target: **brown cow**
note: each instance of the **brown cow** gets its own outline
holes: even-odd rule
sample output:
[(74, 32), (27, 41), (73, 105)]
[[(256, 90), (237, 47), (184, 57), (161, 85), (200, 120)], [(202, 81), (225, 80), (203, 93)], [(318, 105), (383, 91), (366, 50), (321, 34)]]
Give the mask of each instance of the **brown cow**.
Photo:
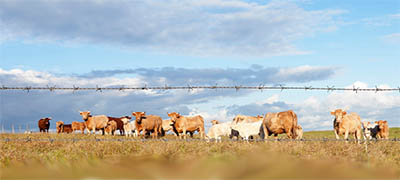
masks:
[(386, 121), (381, 120), (379, 121), (374, 122), (378, 124), (378, 131), (377, 136), (380, 138), (385, 139), (389, 139), (389, 131), (388, 122)]
[(121, 119), (124, 118), (132, 119), (130, 118), (132, 117), (127, 116), (119, 117), (121, 118), (112, 117), (108, 116), (110, 122), (111, 121), (115, 121), (117, 124), (117, 130), (119, 130), (120, 134), (120, 135), (124, 135), (125, 134), (124, 125), (124, 124)]
[(111, 122), (110, 120), (107, 124), (107, 127), (105, 129), (105, 133), (108, 134), (115, 135), (115, 131), (117, 130), (117, 122), (113, 120)]
[(70, 124), (64, 124), (64, 122), (63, 121), (60, 121), (56, 122), (56, 125), (57, 133), (61, 133), (65, 132), (67, 133), (71, 133), (73, 132), (72, 125)]
[(174, 130), (177, 132), (179, 137), (182, 138), (182, 134), (181, 136), (180, 133), (184, 133), (183, 134), (184, 139), (186, 139), (186, 133), (189, 132), (193, 132), (198, 131), (202, 139), (203, 138), (205, 137), (204, 122), (204, 120), (202, 116), (198, 115), (199, 116), (189, 117), (182, 116), (178, 113), (174, 112), (171, 113), (167, 113), (168, 115), (171, 119), (173, 123)]
[(235, 124), (244, 122), (245, 123), (249, 123), (261, 121), (263, 120), (263, 117), (259, 115), (255, 116), (257, 117), (253, 116), (249, 116), (241, 115), (240, 114), (236, 116), (233, 119), (233, 123)]
[(73, 131), (80, 130), (83, 135), (86, 128), (86, 126), (84, 122), (80, 122), (74, 121), (72, 123), (72, 129)]
[(361, 139), (362, 134), (361, 125), (361, 120), (360, 116), (356, 113), (351, 113), (349, 114), (341, 109), (338, 109), (330, 113), (335, 116), (335, 117), (333, 125), (334, 127), (334, 132), (337, 140), (338, 139), (340, 138), (339, 135), (344, 135), (344, 139), (348, 140), (348, 135), (352, 133), (357, 141)]
[(219, 124), (219, 121), (217, 120), (213, 120), (211, 121), (212, 125)]
[(277, 113), (267, 113), (264, 118), (262, 124), (260, 128), (260, 134), (259, 134), (262, 139), (267, 138), (265, 137), (270, 136), (273, 134), (275, 139), (277, 139), (278, 134), (286, 133), (289, 139), (295, 139), (296, 137), (297, 121), (297, 116), (292, 110), (288, 110), (290, 111), (286, 111)]
[(104, 131), (106, 126), (107, 126), (108, 121), (109, 121), (107, 116), (103, 115), (99, 115), (95, 116), (90, 115), (90, 111), (85, 111), (87, 112), (80, 112), (80, 114), (85, 122), (86, 128), (89, 136), (91, 133), (90, 131), (92, 130), (95, 135), (96, 130), (102, 130), (102, 134), (104, 135), (105, 133)]
[(47, 134), (50, 126), (50, 121), (52, 118), (50, 117), (48, 118), (43, 118), (38, 121), (38, 125), (40, 132), (47, 132)]
[(138, 137), (140, 134), (142, 130), (143, 132), (143, 136), (144, 138), (147, 133), (153, 132), (152, 137), (152, 138), (156, 138), (159, 136), (157, 135), (162, 135), (162, 120), (160, 116), (152, 115), (146, 115), (146, 113), (144, 112), (133, 112), (132, 115), (136, 117), (135, 125), (136, 127), (136, 133)]

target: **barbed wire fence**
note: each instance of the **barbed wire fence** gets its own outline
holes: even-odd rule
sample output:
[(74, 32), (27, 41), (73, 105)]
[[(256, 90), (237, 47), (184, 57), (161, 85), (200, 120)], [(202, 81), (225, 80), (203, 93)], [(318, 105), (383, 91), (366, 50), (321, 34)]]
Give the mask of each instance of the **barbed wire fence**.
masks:
[(356, 93), (361, 92), (396, 92), (396, 91), (400, 93), (400, 86), (396, 88), (380, 88), (376, 85), (375, 88), (362, 88), (354, 86), (352, 88), (348, 88), (331, 86), (323, 87), (301, 86), (286, 86), (282, 85), (274, 86), (265, 86), (263, 83), (258, 86), (244, 86), (240, 85), (230, 86), (222, 86), (217, 84), (212, 86), (193, 86), (189, 85), (185, 86), (167, 86), (169, 85), (161, 86), (147, 86), (147, 85), (139, 87), (127, 87), (123, 86), (117, 87), (101, 87), (97, 85), (94, 87), (80, 87), (76, 86), (70, 87), (45, 86), (39, 87), (41, 86), (1, 86), (0, 89), (1, 91), (10, 90), (20, 90), (28, 92), (35, 90), (47, 90), (51, 92), (58, 91), (94, 91), (99, 92), (116, 90), (117, 91), (125, 91), (158, 90), (185, 90), (192, 91), (196, 89), (209, 89), (213, 90), (222, 89), (234, 89), (237, 91), (242, 90), (261, 90), (259, 91), (268, 90), (278, 90), (282, 91), (287, 90), (294, 90), (317, 91), (325, 91), (329, 92), (338, 91), (352, 91)]
[[(257, 86), (245, 86), (241, 85), (229, 86), (218, 85), (218, 84), (206, 86), (193, 86), (189, 84), (186, 86), (169, 86), (166, 84), (163, 86), (149, 86), (145, 85), (140, 87), (128, 87), (123, 85), (119, 87), (101, 87), (97, 85), (94, 87), (80, 87), (76, 86), (68, 87), (59, 87), (55, 85), (39, 86), (9, 86), (3, 85), (0, 87), (0, 91), (24, 91), (28, 93), (32, 91), (48, 91), (52, 92), (59, 91), (72, 91), (73, 93), (77, 91), (93, 91), (97, 92), (110, 91), (119, 91), (123, 92), (128, 91), (134, 91), (157, 90), (165, 91), (170, 90), (186, 90), (189, 92), (200, 89), (207, 90), (224, 90), (233, 89), (237, 91), (244, 90), (257, 90), (261, 91), (272, 90), (278, 90), (282, 92), (288, 90), (320, 91), (332, 92), (337, 91), (349, 91), (357, 93), (360, 92), (376, 92), (374, 93), (383, 92), (400, 92), (400, 86), (396, 88), (379, 88), (377, 85), (373, 88), (361, 88), (354, 85), (352, 88), (344, 87), (327, 86), (325, 87), (301, 86), (286, 86), (281, 84), (274, 86), (267, 86), (264, 84), (260, 84)], [(30, 132), (31, 130), (27, 124), (26, 128), (26, 132)], [(3, 124), (1, 128), (1, 133), (5, 133)], [(21, 134), (22, 130), (21, 125), (20, 124), (18, 129)], [(12, 124), (12, 133), (15, 133), (15, 128)]]

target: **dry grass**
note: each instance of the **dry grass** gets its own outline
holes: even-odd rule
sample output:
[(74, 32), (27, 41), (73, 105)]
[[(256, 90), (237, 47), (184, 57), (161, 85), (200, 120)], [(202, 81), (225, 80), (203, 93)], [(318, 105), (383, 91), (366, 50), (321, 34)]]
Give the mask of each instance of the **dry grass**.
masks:
[[(373, 142), (367, 146), (354, 143), (336, 142), (233, 142), (211, 143), (199, 141), (190, 141), (186, 142), (178, 141), (150, 141), (146, 142), (134, 141), (84, 141), (68, 142), (62, 141), (46, 142), (2, 141), (0, 151), (1, 179), (64, 179), (97, 177), (101, 178), (158, 178), (224, 178), (257, 179), (261, 178), (308, 179), (312, 178), (323, 179), (327, 178), (332, 179), (344, 178), (349, 179), (355, 178), (368, 179), (383, 178), (396, 179), (400, 178), (400, 143), (392, 141)], [(96, 137), (76, 134), (51, 134), (47, 135), (37, 134), (26, 135), (20, 134), (1, 134), (0, 139), (32, 138), (83, 139), (93, 139)], [(333, 131), (305, 132), (305, 138), (332, 138)], [(400, 138), (400, 128), (391, 128), (391, 138)], [(95, 136), (102, 139), (122, 138), (120, 137), (111, 137)], [(175, 138), (171, 136), (167, 138)]]

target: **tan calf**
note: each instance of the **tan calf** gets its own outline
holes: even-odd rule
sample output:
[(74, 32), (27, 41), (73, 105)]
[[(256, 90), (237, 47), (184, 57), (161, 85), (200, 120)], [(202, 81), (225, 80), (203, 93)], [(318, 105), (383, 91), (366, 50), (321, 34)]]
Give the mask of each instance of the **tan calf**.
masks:
[(97, 130), (101, 130), (103, 135), (105, 134), (105, 127), (106, 127), (109, 120), (107, 116), (103, 115), (92, 116), (90, 113), (90, 111), (85, 111), (87, 112), (80, 112), (80, 114), (85, 122), (86, 128), (88, 132), (88, 136), (89, 135), (91, 134), (90, 130), (91, 131), (95, 134), (95, 133)]
[(387, 139), (389, 139), (389, 131), (388, 122), (386, 121), (381, 120), (379, 121), (374, 122), (378, 124), (378, 132), (377, 134), (378, 138)]
[(80, 130), (83, 135), (86, 128), (86, 126), (84, 122), (80, 122), (74, 121), (72, 123), (72, 130), (75, 131)]

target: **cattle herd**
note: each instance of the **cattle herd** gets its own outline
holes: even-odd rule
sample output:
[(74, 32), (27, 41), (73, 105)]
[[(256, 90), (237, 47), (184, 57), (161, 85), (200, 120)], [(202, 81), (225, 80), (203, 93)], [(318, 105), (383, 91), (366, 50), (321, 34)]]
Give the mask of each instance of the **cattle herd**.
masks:
[[(198, 132), (201, 138), (206, 140), (215, 139), (215, 142), (221, 141), (222, 136), (236, 137), (247, 141), (258, 136), (262, 139), (272, 135), (276, 138), (280, 134), (285, 133), (289, 139), (302, 139), (303, 132), (302, 128), (298, 122), (297, 115), (291, 110), (275, 113), (268, 113), (263, 116), (248, 116), (238, 115), (230, 122), (220, 123), (216, 120), (211, 121), (212, 125), (207, 134), (205, 134), (204, 121), (203, 116), (184, 116), (176, 112), (166, 114), (171, 118), (168, 120), (162, 120), (161, 116), (153, 115), (149, 115), (144, 112), (133, 112), (132, 117), (126, 116), (118, 118), (101, 115), (91, 115), (90, 111), (79, 112), (85, 122), (77, 122), (75, 121), (70, 124), (65, 124), (61, 121), (56, 122), (57, 133), (71, 133), (75, 131), (79, 131), (83, 134), (87, 131), (87, 134), (96, 133), (96, 131), (101, 131), (103, 135), (115, 135), (116, 130), (119, 130), (120, 134), (129, 137), (139, 137), (140, 135), (144, 138), (148, 136), (155, 138), (161, 137), (170, 131), (180, 138), (186, 139), (187, 132), (193, 138), (193, 133)], [(380, 120), (373, 123), (369, 122), (362, 122), (360, 116), (356, 113), (348, 113), (338, 108), (330, 114), (336, 117), (333, 122), (333, 127), (336, 139), (339, 139), (339, 135), (344, 135), (344, 139), (348, 139), (349, 135), (354, 135), (355, 140), (360, 140), (363, 136), (365, 140), (376, 139), (389, 139), (389, 129), (387, 121)], [(38, 123), (40, 132), (48, 132), (51, 118), (41, 118)], [(136, 119), (132, 120), (133, 116)]]

